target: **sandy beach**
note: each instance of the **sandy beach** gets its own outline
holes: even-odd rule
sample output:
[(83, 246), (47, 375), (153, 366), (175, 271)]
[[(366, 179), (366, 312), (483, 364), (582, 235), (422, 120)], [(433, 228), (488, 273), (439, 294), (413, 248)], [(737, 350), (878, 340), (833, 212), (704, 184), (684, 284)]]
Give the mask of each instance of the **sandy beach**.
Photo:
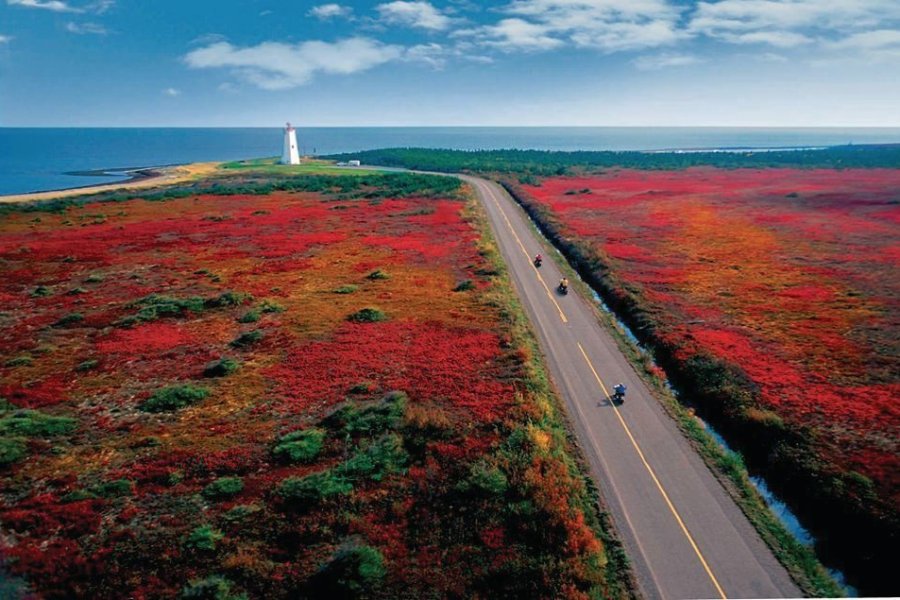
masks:
[(30, 202), (80, 196), (102, 192), (122, 190), (132, 190), (150, 188), (181, 183), (197, 179), (209, 175), (218, 169), (220, 162), (203, 162), (159, 168), (156, 176), (145, 177), (126, 182), (121, 182), (59, 190), (0, 196), (0, 203)]

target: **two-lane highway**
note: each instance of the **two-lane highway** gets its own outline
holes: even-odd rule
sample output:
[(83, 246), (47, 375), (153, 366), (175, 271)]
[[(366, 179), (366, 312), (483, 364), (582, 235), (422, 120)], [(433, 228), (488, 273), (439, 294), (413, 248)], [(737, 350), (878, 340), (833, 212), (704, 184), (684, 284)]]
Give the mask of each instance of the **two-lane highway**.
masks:
[[(577, 436), (634, 565), (642, 593), (649, 598), (740, 598), (799, 597), (801, 593), (744, 516), (631, 367), (608, 332), (601, 327), (589, 303), (574, 290), (564, 297), (554, 290), (562, 275), (553, 261), (547, 259), (539, 270), (531, 259), (543, 249), (524, 212), (499, 185), (479, 178), (462, 176), (476, 190), (485, 207), (502, 255), (508, 264), (510, 275), (530, 318), (555, 383), (565, 401)], [(610, 401), (612, 386), (623, 381), (629, 390), (621, 406)]]

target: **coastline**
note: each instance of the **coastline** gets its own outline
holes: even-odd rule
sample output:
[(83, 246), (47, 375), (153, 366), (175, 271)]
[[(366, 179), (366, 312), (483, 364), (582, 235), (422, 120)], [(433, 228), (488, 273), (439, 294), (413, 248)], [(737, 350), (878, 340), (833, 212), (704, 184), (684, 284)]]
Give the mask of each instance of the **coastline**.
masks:
[(124, 181), (62, 189), (0, 196), (0, 203), (13, 203), (49, 200), (79, 196), (109, 191), (142, 189), (185, 182), (211, 174), (223, 163), (219, 162), (199, 162), (180, 165), (175, 165), (163, 167), (147, 167), (131, 169), (122, 172), (129, 174), (130, 178)]

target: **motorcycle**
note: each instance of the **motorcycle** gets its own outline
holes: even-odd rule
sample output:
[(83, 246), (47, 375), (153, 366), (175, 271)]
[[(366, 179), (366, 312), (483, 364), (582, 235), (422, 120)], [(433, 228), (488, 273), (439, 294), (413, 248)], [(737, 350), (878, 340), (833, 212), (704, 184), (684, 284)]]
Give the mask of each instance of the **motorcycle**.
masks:
[(562, 283), (560, 283), (557, 288), (557, 291), (562, 295), (567, 295), (568, 293), (568, 286)]
[(535, 257), (534, 262), (533, 260), (534, 265), (536, 268), (540, 268), (542, 264), (543, 260), (539, 257)]

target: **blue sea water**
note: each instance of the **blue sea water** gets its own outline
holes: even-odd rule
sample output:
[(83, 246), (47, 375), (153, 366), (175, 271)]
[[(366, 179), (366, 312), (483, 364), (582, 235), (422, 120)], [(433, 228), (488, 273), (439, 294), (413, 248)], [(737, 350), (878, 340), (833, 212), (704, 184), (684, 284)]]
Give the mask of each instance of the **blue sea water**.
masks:
[[(353, 128), (298, 128), (298, 141), (304, 154), (324, 154), (390, 147), (422, 147), (466, 149), (631, 150), (770, 148), (818, 147), (843, 144), (900, 143), (900, 128), (675, 128), (553, 127), (357, 127)], [(279, 128), (0, 128), (0, 194), (7, 194), (76, 187), (120, 180), (124, 175), (97, 176), (71, 175), (74, 171), (106, 170), (274, 156), (281, 153), (282, 134)]]

